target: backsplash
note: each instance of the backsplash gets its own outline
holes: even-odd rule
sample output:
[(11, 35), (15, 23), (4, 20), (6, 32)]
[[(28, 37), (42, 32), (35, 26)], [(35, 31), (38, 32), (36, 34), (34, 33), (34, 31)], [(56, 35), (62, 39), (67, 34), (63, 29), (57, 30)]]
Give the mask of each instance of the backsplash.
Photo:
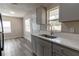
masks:
[(76, 33), (79, 34), (79, 21), (74, 21), (72, 22), (62, 22), (62, 32), (72, 33)]

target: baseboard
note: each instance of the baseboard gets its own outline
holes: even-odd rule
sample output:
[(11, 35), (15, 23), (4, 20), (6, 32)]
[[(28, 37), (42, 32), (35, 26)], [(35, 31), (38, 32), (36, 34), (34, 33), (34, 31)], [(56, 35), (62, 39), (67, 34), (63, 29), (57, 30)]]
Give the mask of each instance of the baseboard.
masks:
[(3, 40), (11, 39), (14, 39), (23, 38), (25, 37), (16, 37), (12, 38), (8, 38)]

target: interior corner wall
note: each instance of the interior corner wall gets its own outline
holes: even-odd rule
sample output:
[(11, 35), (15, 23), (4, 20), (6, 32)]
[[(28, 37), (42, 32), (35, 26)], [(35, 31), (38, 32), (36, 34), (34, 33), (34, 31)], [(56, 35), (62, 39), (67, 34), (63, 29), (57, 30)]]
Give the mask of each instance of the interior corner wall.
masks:
[(4, 33), (4, 39), (10, 39), (19, 37), (23, 37), (23, 22), (22, 18), (13, 17), (3, 16), (2, 15), (2, 20), (5, 21), (10, 21), (11, 23), (11, 33)]

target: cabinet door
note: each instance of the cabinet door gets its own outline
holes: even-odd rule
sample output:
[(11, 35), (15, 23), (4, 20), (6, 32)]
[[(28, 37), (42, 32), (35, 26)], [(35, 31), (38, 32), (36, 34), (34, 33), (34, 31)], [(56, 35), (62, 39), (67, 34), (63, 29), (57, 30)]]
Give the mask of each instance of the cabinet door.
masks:
[(44, 40), (40, 40), (43, 41), (41, 43), (44, 47), (44, 56), (51, 56), (52, 55), (51, 46), (51, 42), (47, 41), (43, 39)]
[(70, 48), (57, 44), (52, 43), (54, 44), (52, 45), (53, 49), (53, 55), (56, 56), (79, 56), (79, 51), (74, 50)]
[(41, 14), (42, 18), (42, 24), (47, 24), (47, 9), (44, 7), (42, 7), (42, 16)]
[(61, 21), (72, 21), (79, 20), (79, 4), (71, 3), (67, 3), (65, 4), (60, 4), (60, 8), (59, 19)]
[(51, 48), (51, 42), (47, 41), (43, 39), (40, 39), (40, 44), (43, 48), (43, 55), (46, 56), (51, 56), (52, 55)]
[(42, 56), (44, 56), (44, 47), (42, 43), (41, 45), (41, 40), (42, 39), (38, 38), (37, 45), (37, 55)]
[(45, 39), (39, 38), (38, 37), (37, 49), (37, 55), (42, 56), (51, 56), (52, 55), (51, 48), (51, 43), (48, 41), (43, 40)]
[(79, 56), (79, 51), (74, 50), (69, 48), (64, 47), (62, 50), (63, 55), (68, 56)]
[(37, 55), (40, 56), (44, 56), (44, 46), (39, 43), (37, 45)]
[(47, 15), (46, 17), (47, 13), (47, 9), (44, 7), (39, 7), (37, 8), (36, 9), (36, 23), (39, 24), (46, 24), (47, 20)]
[(32, 43), (33, 53), (35, 53), (36, 55), (37, 49), (37, 38), (36, 37), (32, 35), (31, 37), (32, 39)]
[(62, 50), (61, 52), (62, 47), (57, 44), (53, 43), (52, 45), (52, 49), (53, 51), (52, 52), (53, 56), (63, 56)]
[(36, 8), (36, 22), (37, 24), (41, 24), (42, 20), (42, 9), (40, 8)]
[(49, 46), (44, 46), (44, 56), (51, 56), (52, 54), (51, 47)]

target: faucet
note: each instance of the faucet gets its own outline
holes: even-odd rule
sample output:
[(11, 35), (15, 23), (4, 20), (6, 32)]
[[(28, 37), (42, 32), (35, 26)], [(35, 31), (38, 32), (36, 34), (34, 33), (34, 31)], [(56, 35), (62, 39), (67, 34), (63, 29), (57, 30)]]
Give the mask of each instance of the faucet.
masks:
[(54, 34), (54, 33), (52, 29), (52, 25), (50, 25), (51, 29), (50, 33), (51, 32), (50, 34), (52, 34), (50, 35)]
[[(55, 34), (54, 33), (53, 29), (52, 28), (53, 25), (47, 24), (42, 24), (40, 25), (45, 25), (51, 27), (50, 34), (51, 35)], [(40, 33), (40, 30), (39, 31)]]

